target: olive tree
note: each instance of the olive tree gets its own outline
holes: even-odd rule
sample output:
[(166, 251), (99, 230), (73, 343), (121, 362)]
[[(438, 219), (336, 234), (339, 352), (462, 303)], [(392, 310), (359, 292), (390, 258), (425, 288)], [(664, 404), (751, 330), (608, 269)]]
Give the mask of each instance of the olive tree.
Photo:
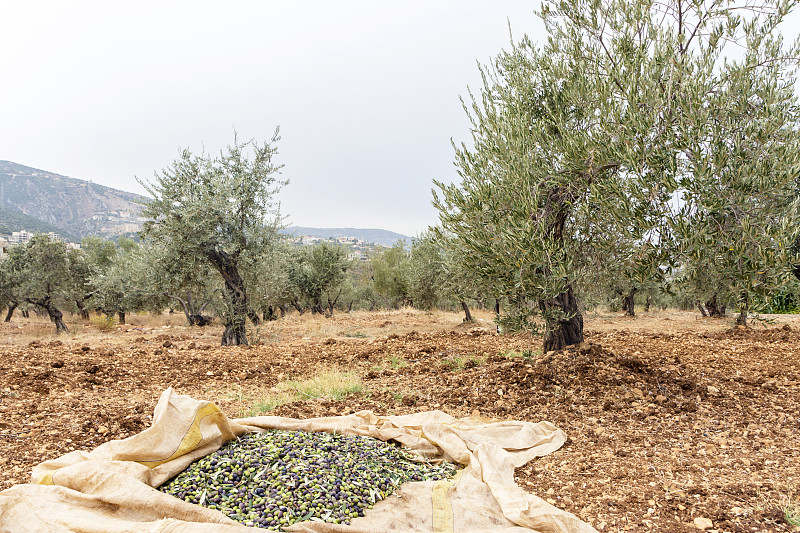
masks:
[(52, 239), (47, 235), (41, 234), (33, 237), (28, 243), (12, 247), (3, 262), (4, 285), (9, 289), (9, 294), (46, 312), (56, 328), (56, 333), (67, 332), (68, 328), (63, 320), (63, 309), (74, 303), (75, 289), (74, 280), (70, 273), (70, 260), (67, 246), (62, 240)]
[(443, 247), (432, 231), (426, 231), (413, 240), (409, 255), (410, 285), (410, 294), (416, 308), (427, 310), (441, 306), (445, 299), (445, 287), (447, 282), (445, 266), (445, 260)]
[(277, 129), (271, 141), (260, 144), (254, 140), (242, 144), (237, 139), (216, 157), (204, 154), (196, 155), (187, 149), (168, 167), (156, 174), (153, 182), (141, 182), (154, 199), (143, 206), (143, 215), (150, 219), (144, 226), (143, 235), (190, 261), (201, 260), (210, 265), (222, 278), (224, 310), (219, 314), (225, 327), (222, 339), (222, 345), (247, 344), (246, 319), (254, 315), (249, 302), (243, 268), (249, 254), (255, 255), (276, 237), (281, 218), (273, 195), (286, 183), (278, 178), (281, 166), (274, 163), (279, 138)]
[[(539, 13), (547, 29), (547, 41), (540, 48), (525, 37), (482, 69), (484, 83), (480, 94), (464, 103), (472, 123), (472, 144), (456, 146), (456, 164), (462, 181), (452, 184), (437, 182), (433, 197), (444, 229), (452, 233), (466, 252), (465, 262), (483, 278), (497, 280), (522, 304), (518, 308), (543, 322), (545, 351), (583, 341), (583, 324), (575, 289), (593, 263), (582, 248), (608, 233), (635, 244), (642, 253), (633, 257), (632, 268), (653, 271), (654, 249), (673, 245), (675, 204), (687, 203), (686, 194), (703, 194), (698, 180), (723, 173), (732, 163), (720, 160), (721, 150), (707, 146), (709, 127), (729, 120), (732, 127), (715, 137), (721, 143), (736, 144), (735, 128), (748, 128), (731, 114), (731, 105), (720, 98), (727, 84), (736, 83), (739, 103), (749, 101), (757, 85), (727, 79), (744, 76), (763, 78), (771, 70), (780, 71), (781, 87), (789, 81), (784, 57), (771, 34), (792, 3), (770, 0), (758, 6), (736, 6), (722, 0), (688, 2), (680, 0), (634, 2), (565, 0), (544, 2)], [(770, 163), (752, 163), (748, 169), (767, 182), (779, 167), (790, 173), (795, 156), (776, 161), (777, 150), (769, 152)], [(725, 46), (735, 41), (756, 59), (739, 68), (725, 58)], [(677, 266), (677, 253), (669, 266)], [(693, 212), (679, 210), (678, 217)]]
[(292, 260), (289, 265), (288, 272), (289, 279), (293, 285), (296, 297), (293, 303), (299, 312), (304, 305), (308, 305), (313, 313), (325, 313), (325, 309), (331, 315), (344, 289), (347, 273), (353, 264), (348, 257), (348, 250), (342, 246), (323, 242), (295, 249), (292, 254)]
[(402, 306), (414, 304), (411, 286), (411, 263), (410, 256), (406, 248), (405, 241), (401, 239), (390, 248), (384, 248), (373, 252), (370, 257), (370, 266), (374, 291), (388, 307), (397, 309)]

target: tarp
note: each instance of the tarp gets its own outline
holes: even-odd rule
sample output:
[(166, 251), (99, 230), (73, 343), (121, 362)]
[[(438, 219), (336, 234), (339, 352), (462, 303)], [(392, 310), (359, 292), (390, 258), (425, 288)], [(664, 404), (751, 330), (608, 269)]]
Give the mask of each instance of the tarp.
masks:
[(597, 531), (574, 516), (519, 488), (514, 481), (514, 468), (557, 450), (566, 441), (563, 432), (548, 422), (499, 421), (474, 417), (457, 419), (437, 410), (402, 416), (379, 416), (368, 410), (349, 415), (303, 420), (271, 416), (229, 420), (213, 403), (193, 399), (169, 389), (163, 392), (155, 409), (151, 427), (127, 439), (110, 441), (89, 452), (75, 451), (34, 467), (31, 484), (17, 485), (0, 492), (0, 532), (140, 533), (145, 532), (242, 532), (255, 530), (234, 522), (220, 512), (185, 502), (156, 489), (194, 461), (218, 449), (222, 444), (241, 435), (273, 429), (333, 432), (372, 436), (382, 440), (395, 440), (427, 460), (455, 462), (465, 466), (453, 480), (406, 483), (393, 495), (377, 503), (363, 517), (352, 519), (350, 526), (307, 521), (287, 527), (286, 531), (328, 533), (372, 533), (394, 531), (436, 533), (522, 532), (563, 533), (587, 533)]

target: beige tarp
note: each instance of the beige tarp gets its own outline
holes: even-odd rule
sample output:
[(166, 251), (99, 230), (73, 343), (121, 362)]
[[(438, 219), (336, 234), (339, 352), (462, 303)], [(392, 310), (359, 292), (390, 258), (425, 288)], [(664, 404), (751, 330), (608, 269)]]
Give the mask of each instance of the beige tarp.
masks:
[(151, 427), (127, 439), (107, 442), (90, 452), (76, 451), (35, 467), (31, 484), (18, 485), (0, 492), (0, 532), (79, 532), (83, 533), (200, 532), (220, 532), (255, 531), (226, 518), (222, 513), (178, 500), (155, 489), (197, 459), (218, 449), (223, 443), (239, 435), (271, 429), (323, 431), (373, 436), (383, 440), (394, 439), (424, 457), (453, 461), (466, 466), (454, 480), (409, 483), (347, 526), (308, 521), (288, 527), (288, 531), (357, 533), (397, 531), (412, 532), (514, 532), (583, 533), (596, 532), (591, 526), (519, 488), (513, 481), (513, 468), (558, 449), (566, 441), (563, 433), (551, 424), (469, 418), (457, 419), (438, 411), (402, 416), (380, 417), (367, 410), (347, 416), (301, 420), (268, 416), (230, 420), (212, 403), (196, 400), (167, 389), (157, 403)]

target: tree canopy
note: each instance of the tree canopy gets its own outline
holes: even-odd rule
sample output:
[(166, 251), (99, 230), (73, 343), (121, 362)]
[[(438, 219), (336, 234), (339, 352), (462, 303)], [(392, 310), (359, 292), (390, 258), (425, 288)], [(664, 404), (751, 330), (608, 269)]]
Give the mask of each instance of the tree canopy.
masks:
[(273, 162), (279, 137), (277, 129), (271, 141), (260, 144), (252, 140), (242, 144), (237, 139), (215, 158), (205, 154), (195, 155), (187, 149), (168, 167), (155, 175), (154, 182), (141, 182), (154, 199), (143, 207), (143, 214), (151, 219), (145, 224), (144, 236), (173, 251), (176, 256), (191, 261), (201, 259), (211, 265), (222, 278), (225, 308), (221, 315), (225, 330), (222, 340), (223, 345), (247, 344), (246, 319), (254, 316), (247, 294), (245, 278), (241, 270), (253, 262), (248, 259), (257, 255), (276, 237), (280, 221), (279, 209), (273, 195), (287, 182), (278, 179), (281, 167)]
[[(539, 48), (526, 36), (482, 69), (484, 87), (464, 103), (472, 125), (472, 144), (456, 146), (456, 164), (462, 181), (450, 185), (437, 181), (434, 197), (442, 225), (466, 252), (463, 260), (481, 277), (501, 284), (533, 327), (532, 315), (543, 318), (546, 350), (583, 341), (582, 322), (574, 289), (594, 262), (586, 249), (607, 243), (630, 242), (635, 253), (626, 257), (628, 275), (641, 278), (665, 272), (661, 261), (669, 255), (668, 266), (676, 266), (693, 241), (715, 240), (709, 225), (698, 222), (702, 212), (697, 200), (716, 196), (730, 214), (745, 209), (752, 215), (749, 224), (738, 218), (739, 227), (754, 227), (753, 217), (771, 215), (760, 227), (780, 228), (761, 239), (757, 249), (734, 248), (733, 252), (759, 256), (780, 268), (784, 238), (797, 223), (797, 198), (787, 196), (788, 186), (798, 176), (797, 107), (792, 90), (796, 48), (786, 51), (776, 28), (793, 3), (773, 0), (757, 6), (738, 6), (722, 1), (612, 2), (569, 0), (544, 2), (539, 13), (547, 29), (547, 42)], [(736, 177), (749, 194), (723, 194), (711, 185)], [(726, 59), (726, 46), (733, 42), (747, 50), (743, 60)], [(743, 265), (742, 274), (754, 278), (760, 271)], [(755, 284), (741, 283), (737, 290), (749, 291)]]

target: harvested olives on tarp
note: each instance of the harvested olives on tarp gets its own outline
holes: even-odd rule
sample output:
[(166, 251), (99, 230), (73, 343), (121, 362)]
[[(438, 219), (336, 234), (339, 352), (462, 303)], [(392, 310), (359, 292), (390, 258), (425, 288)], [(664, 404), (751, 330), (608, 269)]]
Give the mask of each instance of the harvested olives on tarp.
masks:
[(435, 465), (422, 462), (398, 446), (371, 437), (315, 432), (269, 430), (264, 433), (253, 433), (228, 442), (217, 451), (193, 463), (184, 471), (160, 487), (162, 491), (189, 502), (215, 509), (248, 526), (276, 529), (301, 521), (312, 520), (348, 524), (352, 518), (363, 516), (364, 511), (391, 494), (402, 484), (408, 481), (439, 480), (454, 476), (457, 468), (449, 463)]

